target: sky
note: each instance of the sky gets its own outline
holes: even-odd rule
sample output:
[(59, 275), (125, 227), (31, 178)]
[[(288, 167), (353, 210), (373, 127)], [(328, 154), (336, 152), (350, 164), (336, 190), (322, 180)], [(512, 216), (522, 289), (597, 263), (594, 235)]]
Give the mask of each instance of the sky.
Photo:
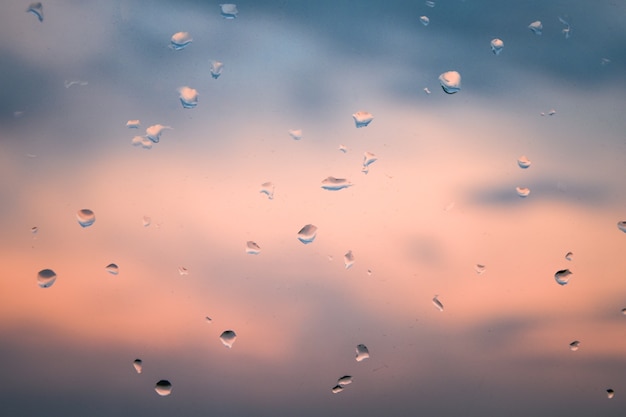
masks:
[[(618, 1), (435, 1), (433, 7), (422, 1), (239, 1), (237, 18), (225, 19), (214, 1), (44, 1), (42, 21), (27, 11), (30, 2), (11, 0), (0, 3), (0, 163), (0, 254), (4, 273), (0, 281), (0, 414), (13, 416), (208, 415), (231, 416), (531, 415), (622, 416), (626, 404), (626, 234), (617, 224), (626, 220), (626, 121), (624, 111), (626, 55), (626, 5)], [(437, 78), (449, 70), (461, 74), (461, 91), (445, 95)], [(132, 143), (157, 123), (167, 127), (149, 150)], [(184, 86), (198, 90), (197, 108), (183, 108), (178, 92)], [(326, 177), (345, 178), (351, 186), (333, 192), (320, 187)], [(171, 47), (172, 34), (188, 31), (193, 41), (180, 51)], [(309, 223), (318, 227), (313, 243), (299, 242), (298, 231)], [(47, 268), (57, 273), (53, 285), (41, 289), (36, 276)], [(96, 221), (82, 228), (75, 215), (82, 209), (93, 210)], [(374, 116), (369, 126), (357, 128), (352, 115), (362, 110)], [(160, 379), (172, 383), (171, 395), (159, 396), (153, 388)], [(238, 335), (230, 349), (219, 340), (226, 329)], [(556, 283), (555, 272), (568, 269), (572, 273), (566, 286)], [(212, 60), (225, 64), (218, 79), (209, 74)], [(338, 394), (331, 391), (345, 374), (353, 378)], [(363, 343), (370, 357), (357, 362), (356, 347)], [(498, 56), (489, 47), (494, 37), (505, 43)], [(246, 242), (256, 242), (261, 253), (246, 254)], [(363, 173), (365, 152), (378, 158)], [(273, 198), (259, 191), (266, 182), (273, 183)], [(525, 170), (517, 164), (522, 155), (532, 162)], [(541, 20), (541, 36), (527, 26)], [(347, 268), (343, 257), (351, 251), (355, 262)], [(529, 188), (528, 197), (519, 197), (515, 187)], [(127, 128), (128, 120), (140, 120), (140, 128)], [(290, 130), (302, 130), (301, 140), (292, 139)], [(133, 368), (134, 359), (142, 359), (141, 374)], [(114, 262), (117, 275), (105, 268)]]

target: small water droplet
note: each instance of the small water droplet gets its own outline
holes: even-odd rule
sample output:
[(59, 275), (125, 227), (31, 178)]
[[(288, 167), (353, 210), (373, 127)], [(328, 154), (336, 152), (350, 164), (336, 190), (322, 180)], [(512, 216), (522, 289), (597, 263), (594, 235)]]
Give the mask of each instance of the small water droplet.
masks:
[(609, 389), (606, 390), (608, 400), (609, 399), (615, 398), (614, 397), (615, 393), (614, 390), (609, 388)]
[(556, 110), (554, 109), (550, 109), (547, 114), (548, 116), (552, 116), (556, 114)]
[(95, 220), (95, 215), (93, 211), (88, 209), (82, 209), (77, 212), (77, 219), (80, 225), (84, 228), (88, 227), (94, 224)]
[(178, 272), (180, 276), (186, 276), (190, 273), (189, 272), (187, 268), (183, 266), (179, 266), (178, 268)]
[(28, 7), (26, 11), (27, 12), (32, 14), (36, 16), (40, 22), (42, 22), (44, 18), (43, 11), (43, 7), (41, 2), (37, 2), (35, 3), (31, 3)]
[(126, 126), (127, 128), (131, 128), (136, 129), (140, 127), (140, 120), (137, 119), (127, 120)]
[(231, 348), (235, 341), (237, 337), (234, 331), (232, 330), (226, 330), (220, 335), (220, 339), (224, 346), (228, 347), (226, 348)]
[(146, 131), (146, 137), (154, 143), (158, 143), (160, 141), (160, 137), (164, 130), (169, 129), (171, 129), (171, 127), (162, 125), (160, 124), (155, 124), (157, 125), (152, 125), (147, 128)]
[(432, 300), (434, 306), (440, 311), (444, 311), (444, 307), (440, 300), (438, 299), (438, 295), (435, 295), (435, 296)]
[(425, 1), (425, 5), (429, 7), (434, 8), (435, 6), (435, 2), (433, 1)]
[(570, 279), (573, 274), (569, 269), (564, 269), (556, 272), (554, 277), (556, 281), (559, 285), (567, 285)]
[(618, 229), (625, 233), (626, 233), (626, 221), (619, 221), (617, 224)]
[(311, 243), (315, 240), (317, 231), (317, 227), (312, 224), (308, 224), (303, 227), (299, 231), (297, 236), (300, 241), (305, 244), (307, 244)]
[(261, 187), (259, 191), (260, 193), (265, 194), (271, 201), (274, 197), (274, 184), (271, 182), (266, 182), (262, 184), (261, 183)]
[(520, 186), (516, 187), (516, 191), (519, 197), (525, 198), (529, 196), (530, 192), (530, 189), (526, 187), (518, 187)]
[(353, 380), (352, 376), (346, 375), (341, 377), (337, 380), (337, 385), (342, 386), (342, 387), (350, 384), (354, 381)]
[(442, 88), (445, 93), (449, 94), (453, 94), (458, 92), (461, 88), (461, 78), (460, 74), (456, 71), (450, 71), (442, 73), (439, 77), (439, 80)]
[(75, 85), (82, 86), (88, 85), (88, 82), (79, 80), (65, 80), (64, 83), (65, 88), (69, 88)]
[(611, 62), (611, 60), (607, 58), (602, 58), (600, 63), (602, 66), (606, 66), (610, 64)]
[(372, 114), (368, 112), (364, 111), (358, 111), (352, 115), (354, 119), (356, 127), (359, 128), (365, 127), (369, 125), (373, 119), (374, 118)]
[(135, 359), (133, 362), (133, 366), (138, 375), (142, 373), (142, 360), (140, 359)]
[(185, 86), (178, 88), (179, 96), (183, 108), (187, 109), (191, 109), (197, 107), (198, 99), (198, 93), (195, 89)]
[(355, 261), (354, 255), (353, 254), (351, 250), (350, 250), (344, 255), (344, 259), (345, 269), (348, 269), (352, 267)]
[(249, 254), (256, 255), (260, 254), (261, 250), (261, 249), (258, 244), (253, 241), (247, 241), (246, 246), (246, 253)]
[(55, 282), (57, 277), (56, 273), (51, 269), (44, 269), (39, 271), (37, 277), (38, 284), (40, 288), (48, 288), (52, 286)]
[(171, 36), (171, 43), (170, 47), (175, 50), (181, 50), (188, 46), (193, 40), (188, 32), (178, 32)]
[(149, 227), (151, 224), (151, 217), (147, 216), (143, 216), (142, 219), (142, 225), (145, 227)]
[(346, 179), (329, 176), (325, 179), (322, 182), (321, 188), (332, 191), (336, 191), (344, 189), (354, 185)]
[(477, 274), (479, 274), (479, 275), (484, 273), (486, 269), (486, 266), (482, 264), (476, 264), (474, 268)]
[(367, 271), (368, 276), (371, 276), (373, 272), (371, 271), (373, 270), (369, 269)]
[(163, 396), (168, 396), (171, 394), (172, 388), (172, 384), (167, 380), (160, 380), (156, 383), (155, 388), (155, 390), (158, 395)]
[(536, 22), (532, 22), (528, 27), (533, 33), (537, 35), (541, 35), (543, 27), (541, 21), (534, 21)]
[(422, 90), (428, 95), (432, 94), (431, 93), (431, 92), (427, 87)]
[(297, 140), (301, 140), (302, 138), (302, 130), (300, 129), (292, 129), (288, 131), (288, 132), (292, 139)]
[(364, 155), (363, 163), (362, 168), (362, 172), (366, 174), (369, 172), (369, 166), (373, 163), (377, 161), (379, 159), (373, 153), (369, 152), (365, 152)]
[(363, 344), (359, 344), (356, 348), (356, 361), (359, 362), (369, 358), (370, 356), (368, 348)]
[(623, 308), (621, 311), (622, 315), (625, 315), (626, 317), (626, 308)]
[(565, 39), (569, 39), (571, 35), (571, 26), (569, 22), (569, 17), (565, 16), (559, 16), (558, 19), (565, 27), (562, 30), (563, 35), (564, 33)]
[(525, 155), (523, 155), (519, 157), (517, 161), (519, 167), (523, 169), (526, 169), (530, 167), (532, 163), (531, 162)]
[(213, 60), (211, 63), (210, 69), (210, 73), (213, 79), (215, 79), (219, 78), (222, 72), (224, 66), (222, 62)]
[(31, 230), (30, 228), (32, 234), (37, 234), (39, 229), (38, 228), (37, 226), (33, 226), (32, 228), (31, 226)]
[(578, 350), (580, 345), (580, 341), (576, 340), (569, 344), (569, 347), (571, 351), (576, 351)]
[(428, 25), (430, 21), (429, 17), (425, 16), (420, 16), (420, 21), (424, 26), (428, 26)]
[(332, 388), (332, 393), (335, 394), (340, 392), (343, 391), (344, 387), (340, 385), (337, 385)]
[(502, 51), (504, 44), (502, 40), (498, 38), (494, 38), (491, 42), (490, 44), (492, 52), (496, 55), (499, 55)]
[(221, 12), (221, 16), (225, 18), (226, 19), (234, 19), (236, 18), (238, 14), (238, 10), (236, 5), (234, 4), (220, 4)]
[(565, 259), (569, 261), (572, 261), (573, 257), (573, 252), (569, 252), (565, 255)]
[(345, 145), (341, 144), (338, 149), (342, 152), (345, 153), (349, 152), (348, 151), (348, 149)]
[(106, 272), (107, 272), (113, 275), (118, 275), (119, 271), (119, 268), (117, 264), (113, 263), (110, 264), (105, 267)]
[(211, 322), (212, 324), (212, 319), (208, 316), (205, 317), (206, 322), (210, 324)]

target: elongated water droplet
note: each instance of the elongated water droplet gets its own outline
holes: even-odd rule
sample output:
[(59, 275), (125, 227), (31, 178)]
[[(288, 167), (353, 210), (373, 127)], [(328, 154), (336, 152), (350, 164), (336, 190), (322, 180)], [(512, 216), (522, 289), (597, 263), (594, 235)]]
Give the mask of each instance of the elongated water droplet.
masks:
[(569, 252), (565, 255), (565, 259), (569, 261), (572, 261), (573, 257), (573, 252)]
[(232, 330), (226, 330), (220, 335), (220, 339), (224, 346), (231, 349), (237, 337), (235, 332)]
[(345, 269), (348, 269), (352, 267), (355, 261), (354, 255), (353, 254), (351, 250), (350, 250), (344, 255), (344, 259)]
[(626, 233), (626, 221), (619, 221), (617, 224), (618, 229), (625, 233)]
[(439, 77), (439, 80), (442, 88), (445, 93), (449, 94), (453, 94), (458, 92), (461, 88), (461, 78), (460, 74), (456, 71), (450, 71), (442, 73)]
[(197, 107), (198, 99), (198, 93), (195, 89), (185, 86), (178, 89), (179, 93), (179, 97), (183, 108), (187, 109), (191, 109)]
[(485, 272), (486, 268), (486, 266), (482, 264), (477, 264), (476, 263), (475, 268), (476, 273), (480, 275), (481, 274)]
[(517, 161), (519, 167), (523, 169), (526, 169), (530, 167), (531, 165), (531, 161), (524, 155), (523, 155), (519, 157)]
[(490, 46), (492, 51), (495, 55), (499, 55), (502, 51), (504, 44), (502, 40), (497, 38), (491, 40)]
[(258, 244), (253, 241), (248, 241), (246, 244), (246, 253), (249, 254), (256, 255), (260, 254), (261, 250), (261, 249)]
[(163, 396), (168, 396), (171, 394), (172, 388), (172, 384), (167, 380), (160, 380), (156, 383), (155, 388), (155, 390), (158, 395)]
[(83, 86), (88, 85), (88, 82), (79, 80), (65, 80), (64, 83), (65, 88), (69, 88), (75, 85), (79, 86)]
[(340, 392), (343, 391), (344, 387), (340, 385), (337, 385), (332, 388), (332, 393), (335, 394)]
[(302, 130), (300, 129), (292, 129), (288, 131), (288, 132), (292, 139), (297, 140), (301, 140), (302, 138)]
[(210, 69), (210, 73), (213, 79), (215, 79), (219, 78), (222, 72), (224, 66), (222, 62), (213, 60), (211, 63)]
[(140, 127), (140, 120), (136, 119), (132, 119), (134, 120), (128, 120), (126, 124), (126, 127), (136, 129)]
[(353, 185), (346, 179), (329, 176), (325, 179), (322, 182), (321, 188), (332, 191), (337, 191), (342, 189), (347, 188)]
[(135, 359), (133, 362), (133, 366), (137, 374), (141, 374), (143, 365), (142, 364), (142, 360), (140, 359)]
[(366, 174), (369, 172), (369, 166), (378, 160), (378, 159), (375, 154), (374, 154), (370, 152), (365, 152), (364, 155), (362, 168), (362, 172)]
[(534, 21), (536, 22), (532, 22), (528, 27), (533, 33), (537, 35), (541, 35), (543, 27), (541, 21)]
[(354, 381), (353, 380), (352, 376), (346, 375), (341, 377), (337, 380), (337, 385), (342, 386), (342, 387), (350, 384)]
[(180, 276), (187, 276), (189, 273), (188, 269), (186, 267), (182, 266), (181, 266), (179, 267), (178, 268), (178, 272)]
[(370, 356), (368, 348), (363, 344), (359, 344), (356, 348), (356, 361), (359, 362), (369, 358)]
[(373, 119), (373, 115), (371, 113), (364, 111), (358, 111), (352, 115), (355, 122), (356, 128), (360, 128), (368, 126)]
[(303, 227), (299, 231), (297, 236), (300, 241), (305, 244), (307, 244), (311, 243), (315, 240), (317, 231), (317, 227), (312, 224), (308, 224)]
[(261, 183), (261, 187), (259, 191), (260, 193), (265, 194), (271, 201), (274, 197), (274, 184), (271, 182), (266, 182), (262, 184)]
[(606, 390), (608, 400), (609, 399), (615, 398), (614, 397), (615, 393), (614, 390), (609, 388), (609, 389)]
[(434, 295), (436, 296), (432, 299), (433, 304), (438, 310), (443, 312), (444, 311), (444, 307), (440, 300), (438, 299), (438, 295)]
[(107, 272), (113, 275), (118, 275), (119, 271), (119, 268), (117, 264), (113, 263), (107, 265), (105, 269)]
[(225, 18), (226, 19), (234, 19), (236, 18), (238, 14), (238, 10), (236, 5), (234, 4), (222, 4), (220, 5), (221, 11), (221, 16)]
[(420, 16), (420, 21), (424, 26), (428, 26), (428, 25), (430, 21), (429, 17), (425, 16)]
[(573, 274), (569, 269), (564, 269), (556, 272), (554, 277), (556, 281), (559, 285), (567, 285), (570, 279)]
[(93, 211), (88, 209), (82, 209), (77, 212), (77, 219), (80, 225), (84, 228), (88, 227), (94, 224), (95, 220), (95, 215)]
[(569, 347), (571, 351), (576, 351), (578, 350), (580, 345), (580, 341), (576, 340), (569, 344)]
[(37, 2), (35, 3), (31, 3), (28, 7), (26, 11), (27, 12), (32, 14), (36, 16), (40, 22), (42, 22), (44, 18), (43, 11), (43, 7), (41, 2)]
[(37, 277), (37, 281), (40, 288), (48, 288), (52, 286), (55, 282), (57, 277), (56, 273), (51, 269), (44, 269), (39, 271)]
[(530, 189), (526, 187), (518, 187), (520, 186), (516, 187), (516, 191), (519, 197), (525, 198), (529, 196), (530, 192)]
[(152, 125), (147, 128), (146, 131), (146, 137), (154, 143), (158, 143), (160, 141), (160, 137), (164, 130), (169, 129), (171, 129), (171, 127), (162, 125), (160, 124), (155, 124), (157, 125)]
[(178, 32), (171, 36), (171, 48), (175, 50), (181, 50), (188, 46), (193, 40), (188, 32)]

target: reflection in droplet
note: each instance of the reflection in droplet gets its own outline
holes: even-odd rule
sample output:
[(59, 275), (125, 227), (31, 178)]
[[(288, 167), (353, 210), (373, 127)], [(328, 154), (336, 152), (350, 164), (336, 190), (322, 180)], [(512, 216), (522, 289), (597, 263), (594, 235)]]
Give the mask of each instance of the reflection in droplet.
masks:
[(368, 126), (373, 119), (373, 115), (371, 113), (364, 111), (358, 111), (352, 115), (354, 119), (356, 127), (360, 128)]
[(353, 380), (352, 376), (346, 375), (341, 377), (337, 380), (337, 385), (341, 386), (345, 386), (350, 384), (354, 381)]
[(126, 124), (126, 127), (131, 128), (139, 128), (140, 126), (140, 120), (136, 119), (132, 120), (128, 120)]
[(179, 93), (179, 97), (183, 108), (190, 109), (196, 107), (198, 102), (198, 93), (195, 89), (185, 86), (178, 89)]
[(226, 330), (220, 335), (220, 339), (224, 346), (231, 348), (235, 341), (237, 337), (234, 331), (232, 330)]
[(188, 269), (186, 267), (182, 266), (181, 266), (179, 267), (178, 268), (178, 272), (180, 276), (187, 276), (189, 273)]
[(146, 137), (152, 141), (153, 143), (157, 143), (160, 141), (160, 137), (164, 130), (169, 129), (171, 129), (171, 127), (162, 125), (160, 124), (155, 124), (157, 125), (152, 125), (147, 128), (146, 131)]
[(569, 261), (571, 261), (573, 258), (573, 252), (569, 252), (565, 255), (565, 259)]
[(262, 184), (261, 183), (261, 187), (259, 191), (261, 193), (267, 195), (268, 199), (272, 200), (274, 197), (274, 184), (271, 182), (266, 182)]
[(557, 283), (562, 286), (568, 284), (568, 283), (570, 279), (573, 274), (569, 269), (563, 269), (565, 270), (560, 270), (556, 272), (554, 277)]
[(345, 145), (341, 144), (338, 149), (342, 152), (345, 153), (347, 153), (348, 149)]
[(48, 288), (52, 286), (55, 282), (57, 277), (56, 273), (51, 269), (44, 269), (39, 271), (37, 277), (38, 284), (40, 288)]
[(151, 224), (151, 218), (148, 216), (143, 216), (142, 219), (142, 225), (145, 227), (149, 227)]
[(490, 44), (492, 52), (496, 55), (500, 54), (504, 46), (504, 44), (502, 40), (497, 38), (494, 38), (491, 42)]
[(476, 264), (474, 270), (475, 268), (476, 273), (480, 275), (481, 274), (485, 272), (486, 268), (486, 266), (482, 264)]
[(571, 351), (576, 351), (578, 350), (580, 345), (580, 341), (576, 340), (569, 344), (569, 347)]
[(44, 17), (43, 14), (43, 7), (41, 2), (37, 2), (35, 3), (31, 3), (28, 7), (26, 11), (27, 12), (32, 14), (36, 16), (40, 22), (42, 22)]
[(609, 388), (609, 389), (606, 390), (608, 400), (609, 399), (615, 398), (614, 397), (614, 390)]
[(332, 388), (332, 393), (335, 394), (340, 392), (343, 391), (344, 387), (340, 385), (337, 385)]
[(368, 348), (363, 344), (359, 344), (356, 348), (356, 362), (360, 362), (370, 357)]
[(155, 390), (159, 396), (168, 396), (171, 394), (172, 388), (172, 384), (167, 380), (160, 380), (156, 383), (155, 388)]
[(345, 269), (348, 269), (354, 265), (355, 259), (353, 254), (351, 250), (344, 255), (344, 259)]
[(238, 14), (238, 10), (236, 5), (234, 4), (222, 4), (220, 5), (221, 9), (221, 16), (225, 18), (226, 19), (234, 19), (236, 18)]
[(322, 182), (321, 188), (332, 191), (337, 191), (354, 185), (346, 179), (329, 176), (325, 179)]
[(223, 63), (219, 61), (211, 61), (210, 73), (213, 79), (217, 79), (221, 75), (223, 68)]
[(302, 130), (300, 129), (292, 129), (288, 132), (292, 139), (297, 140), (303, 139), (302, 138)]
[(619, 221), (617, 224), (618, 229), (625, 233), (626, 233), (626, 221)]
[(430, 21), (429, 17), (425, 16), (420, 16), (420, 21), (424, 26), (428, 26), (428, 25)]
[(93, 211), (88, 209), (82, 209), (77, 212), (77, 219), (79, 223), (83, 228), (91, 226), (95, 221), (95, 215)]
[(520, 186), (516, 187), (516, 191), (519, 197), (525, 198), (526, 196), (527, 198), (530, 193), (530, 189), (526, 187), (518, 187)]
[(534, 21), (536, 22), (532, 22), (528, 27), (531, 31), (537, 35), (541, 35), (543, 27), (541, 21)]
[(247, 241), (246, 246), (246, 253), (249, 254), (256, 255), (260, 254), (261, 250), (260, 246), (258, 244), (253, 241)]
[(303, 227), (299, 231), (297, 236), (300, 241), (305, 244), (307, 244), (311, 243), (315, 240), (317, 231), (317, 227), (312, 224), (308, 224)]
[(113, 275), (118, 275), (119, 271), (119, 268), (117, 264), (113, 263), (111, 263), (105, 267), (106, 272), (107, 272)]
[(439, 76), (439, 80), (441, 85), (444, 92), (448, 94), (453, 94), (458, 92), (461, 88), (461, 78), (460, 74), (456, 71), (450, 71), (443, 73)]
[(434, 306), (440, 311), (444, 311), (444, 307), (440, 300), (438, 299), (438, 295), (435, 295), (435, 296), (432, 300)]
[(140, 359), (135, 359), (133, 362), (133, 366), (138, 375), (142, 373), (142, 360)]
[(526, 169), (530, 167), (531, 165), (531, 161), (524, 155), (523, 155), (519, 157), (517, 161), (519, 167), (523, 169)]
[(171, 36), (171, 48), (175, 50), (181, 50), (188, 46), (193, 40), (188, 32), (178, 32)]
[(366, 174), (369, 172), (369, 165), (377, 161), (378, 158), (373, 153), (369, 152), (365, 152), (364, 155), (363, 163), (362, 168), (362, 172)]

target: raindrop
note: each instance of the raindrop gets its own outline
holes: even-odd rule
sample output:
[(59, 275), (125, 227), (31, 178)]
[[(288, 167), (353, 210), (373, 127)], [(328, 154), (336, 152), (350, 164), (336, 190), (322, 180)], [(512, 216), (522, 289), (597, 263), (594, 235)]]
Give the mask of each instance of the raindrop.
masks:
[(358, 344), (356, 348), (356, 362), (360, 362), (370, 357), (368, 349), (364, 344)]
[(178, 267), (178, 272), (180, 276), (187, 276), (189, 273), (187, 268), (182, 266)]
[(220, 339), (224, 346), (231, 348), (235, 341), (237, 336), (233, 330), (226, 330), (220, 335)]
[(222, 72), (223, 68), (223, 63), (219, 61), (212, 61), (211, 64), (210, 69), (210, 73), (213, 79), (215, 79), (219, 78)]
[(321, 188), (332, 191), (337, 191), (354, 185), (346, 179), (329, 176), (325, 179), (322, 182)]
[(107, 272), (113, 275), (118, 275), (119, 271), (119, 268), (117, 264), (113, 263), (107, 265), (105, 269)]
[(37, 277), (38, 284), (40, 288), (48, 288), (52, 286), (55, 282), (57, 277), (56, 273), (50, 269), (44, 269), (39, 271)]
[(368, 112), (364, 111), (358, 111), (352, 115), (354, 119), (357, 128), (360, 128), (368, 126), (373, 119), (374, 118), (372, 114)]
[(435, 2), (433, 1), (426, 1), (425, 4), (427, 6), (433, 8), (435, 7)]
[(458, 92), (461, 88), (461, 78), (460, 74), (456, 71), (450, 71), (443, 73), (439, 76), (439, 80), (441, 85), (444, 92), (448, 94), (453, 94)]
[(343, 387), (352, 383), (353, 381), (353, 380), (352, 376), (347, 375), (340, 377), (337, 381), (337, 385)]
[(44, 17), (43, 14), (43, 7), (41, 2), (37, 2), (35, 3), (31, 3), (28, 7), (26, 11), (27, 12), (32, 14), (36, 16), (40, 22), (42, 22)]
[(373, 153), (369, 152), (365, 152), (363, 161), (362, 172), (366, 174), (369, 172), (369, 165), (370, 165), (378, 160), (378, 158)]
[(434, 295), (436, 296), (432, 299), (433, 304), (439, 311), (443, 311), (444, 309), (444, 307), (440, 300), (438, 299), (438, 295)]
[(503, 49), (504, 45), (503, 41), (500, 39), (496, 38), (492, 40), (490, 44), (492, 52), (496, 55), (499, 55)]
[(343, 153), (347, 153), (348, 149), (345, 145), (341, 144), (338, 149)]
[(140, 359), (135, 359), (133, 362), (133, 366), (138, 375), (142, 373), (142, 360)]
[(167, 380), (161, 380), (156, 383), (155, 388), (155, 390), (159, 396), (168, 396), (171, 394), (172, 388), (172, 384)]
[(420, 21), (424, 26), (428, 26), (428, 25), (430, 21), (429, 17), (425, 16), (420, 16)]
[(274, 197), (274, 184), (271, 182), (264, 182), (266, 183), (261, 184), (261, 189), (258, 191), (261, 193), (267, 195), (268, 199), (272, 200)]
[(258, 244), (253, 241), (247, 241), (246, 246), (246, 253), (249, 254), (256, 255), (260, 254), (261, 250), (261, 249)]
[(567, 285), (570, 279), (573, 274), (569, 269), (563, 269), (565, 270), (560, 270), (556, 272), (554, 277), (556, 281), (559, 285)]
[(136, 136), (132, 139), (131, 144), (134, 146), (140, 146), (145, 149), (151, 149), (154, 142), (151, 141), (151, 140), (144, 136)]
[(335, 394), (340, 392), (343, 391), (344, 387), (340, 385), (337, 385), (332, 388), (332, 393)]
[(565, 255), (565, 259), (569, 261), (571, 261), (573, 258), (573, 252), (569, 252)]
[(525, 198), (526, 196), (527, 198), (530, 193), (530, 189), (526, 187), (516, 187), (516, 191), (519, 197)]
[(95, 215), (93, 211), (88, 209), (82, 209), (77, 212), (77, 219), (79, 223), (83, 228), (91, 226), (95, 221)]
[(625, 233), (626, 233), (626, 221), (619, 221), (617, 224), (618, 229)]
[(297, 140), (301, 140), (302, 138), (302, 130), (300, 129), (293, 129), (288, 132), (292, 139)]
[(569, 344), (569, 347), (571, 351), (577, 351), (579, 349), (580, 341), (576, 340)]
[(311, 243), (315, 240), (317, 231), (317, 227), (312, 224), (308, 224), (303, 227), (299, 231), (297, 236), (300, 241), (305, 244), (307, 244)]
[(524, 155), (523, 155), (519, 157), (517, 161), (519, 167), (523, 169), (526, 169), (530, 167), (531, 165), (531, 161)]
[(151, 218), (148, 216), (143, 216), (142, 219), (142, 223), (144, 227), (149, 227), (151, 224)]
[(198, 101), (198, 93), (195, 89), (185, 86), (178, 89), (180, 96), (180, 100), (183, 108), (187, 109), (196, 108)]
[(355, 261), (354, 255), (353, 254), (351, 250), (344, 255), (344, 259), (345, 269), (348, 269), (352, 267)]
[(181, 50), (188, 46), (193, 40), (188, 32), (178, 32), (171, 36), (171, 48), (175, 50)]
[(479, 275), (484, 273), (486, 269), (486, 266), (482, 264), (476, 264), (474, 268), (477, 274), (479, 274)]
[(129, 128), (133, 128), (135, 129), (140, 127), (140, 120), (136, 119), (132, 119), (134, 120), (128, 120), (126, 124), (126, 127)]
[(158, 143), (160, 141), (160, 137), (164, 130), (167, 129), (171, 129), (171, 127), (162, 125), (160, 124), (155, 124), (157, 125), (152, 125), (147, 128), (146, 131), (146, 137), (154, 143)]
[(534, 21), (536, 22), (532, 22), (528, 27), (533, 33), (537, 35), (541, 35), (543, 27), (541, 21)]
[(608, 400), (609, 399), (615, 398), (614, 397), (614, 390), (609, 388), (609, 389), (606, 390)]
[(427, 87), (422, 90), (428, 95), (432, 94), (431, 93), (431, 92)]
[(236, 18), (238, 14), (238, 10), (236, 5), (234, 4), (222, 4), (220, 5), (221, 9), (221, 16), (225, 18), (226, 19), (234, 19)]

